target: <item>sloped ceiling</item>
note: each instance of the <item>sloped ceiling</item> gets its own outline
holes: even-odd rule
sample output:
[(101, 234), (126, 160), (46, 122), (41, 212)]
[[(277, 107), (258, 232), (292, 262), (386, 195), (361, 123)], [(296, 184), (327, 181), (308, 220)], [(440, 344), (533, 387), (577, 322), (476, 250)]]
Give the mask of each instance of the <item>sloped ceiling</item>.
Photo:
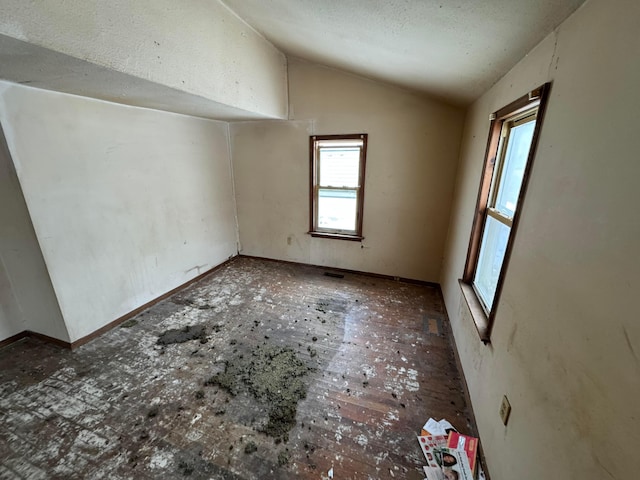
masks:
[(43, 1), (0, 0), (0, 79), (18, 83), (122, 103), (218, 119), (233, 120), (287, 117), (286, 55), (337, 68), (435, 97), (456, 105), (466, 105), (482, 94), (579, 6), (585, 0), (203, 0), (177, 3), (172, 0), (87, 0)]
[(173, 0), (40, 0), (36, 1), (0, 0), (0, 80), (132, 105), (224, 120), (275, 118), (287, 118), (287, 66), (285, 56), (219, 0), (177, 2)]
[(576, 9), (582, 4), (584, 0), (283, 0), (222, 0), (228, 7), (286, 54), (348, 71), (437, 97), (454, 104), (465, 105), (477, 98)]

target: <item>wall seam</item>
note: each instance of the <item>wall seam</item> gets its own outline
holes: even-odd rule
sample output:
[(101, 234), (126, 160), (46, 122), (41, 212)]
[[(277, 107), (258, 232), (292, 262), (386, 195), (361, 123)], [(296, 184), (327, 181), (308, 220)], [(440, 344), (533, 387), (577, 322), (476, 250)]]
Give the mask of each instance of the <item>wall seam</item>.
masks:
[(15, 294), (15, 289), (13, 281), (7, 270), (6, 265), (3, 259), (2, 253), (0, 251), (0, 264), (3, 270), (6, 274), (6, 278), (9, 284), (10, 289), (10, 293), (14, 300), (18, 308), (21, 317), (17, 320), (20, 325), (16, 325), (10, 317), (9, 321), (12, 326), (21, 326), (23, 331), (27, 329), (27, 325), (26, 318), (21, 302)]
[(226, 124), (226, 135), (229, 166), (229, 170), (231, 179), (231, 183), (234, 215), (236, 238), (236, 253), (239, 254), (242, 249), (240, 240), (240, 236), (238, 214), (236, 192), (235, 180), (233, 164), (233, 151), (231, 139), (230, 128), (230, 124), (228, 121)]
[[(287, 109), (286, 116), (287, 120), (289, 121), (293, 120), (291, 113), (292, 109), (291, 110), (290, 93), (290, 85), (289, 76), (290, 78), (289, 69), (289, 58), (285, 55), (285, 77), (286, 99), (286, 105)], [(294, 114), (293, 116), (295, 116), (295, 112)]]
[[(51, 290), (62, 321), (63, 334), (66, 334), (67, 340), (71, 341), (71, 332), (66, 320), (65, 314), (59, 300), (57, 289), (49, 271), (49, 267), (45, 253), (40, 242), (40, 238), (33, 220), (29, 203), (23, 191), (21, 178), (20, 159), (17, 148), (14, 144), (11, 135), (11, 128), (6, 111), (4, 95), (6, 89), (0, 85), (0, 136), (4, 141), (9, 157), (9, 161), (15, 175), (18, 190), (26, 209), (29, 224), (33, 233), (44, 267)], [(10, 283), (14, 297), (23, 317), (23, 322), (26, 330), (31, 330), (33, 326), (25, 314), (21, 303), (15, 293), (13, 282), (10, 275), (6, 274)], [(5, 125), (10, 127), (9, 133), (4, 129)], [(6, 271), (5, 265), (3, 260), (3, 267)]]

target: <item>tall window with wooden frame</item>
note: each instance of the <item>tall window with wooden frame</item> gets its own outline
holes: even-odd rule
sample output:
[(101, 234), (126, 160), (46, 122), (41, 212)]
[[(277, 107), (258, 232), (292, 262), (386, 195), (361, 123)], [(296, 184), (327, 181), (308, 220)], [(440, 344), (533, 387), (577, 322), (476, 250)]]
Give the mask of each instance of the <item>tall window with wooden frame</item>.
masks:
[(466, 263), (461, 286), (482, 340), (488, 342), (505, 276), (518, 222), (540, 130), (550, 84), (545, 84), (491, 115), (490, 132)]
[(310, 235), (317, 237), (335, 238), (350, 240), (362, 240), (362, 225), (364, 194), (364, 186), (367, 140), (367, 134), (352, 134), (348, 135), (318, 135), (310, 137), (310, 161), (311, 167), (310, 184)]

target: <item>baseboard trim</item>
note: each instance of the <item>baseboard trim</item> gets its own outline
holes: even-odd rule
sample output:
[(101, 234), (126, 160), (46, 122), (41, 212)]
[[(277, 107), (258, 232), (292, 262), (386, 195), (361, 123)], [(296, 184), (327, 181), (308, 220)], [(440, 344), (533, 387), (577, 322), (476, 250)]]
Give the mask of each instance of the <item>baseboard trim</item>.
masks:
[[(0, 341), (0, 349), (26, 338), (34, 338), (68, 349), (73, 350), (91, 341), (163, 300), (211, 274), (241, 257), (252, 259), (295, 265), (301, 265), (336, 272), (363, 275), (371, 277), (425, 286), (432, 288), (437, 288), (442, 297), (442, 291), (438, 283), (374, 273), (284, 260), (241, 254), (237, 254), (229, 258), (220, 264), (195, 277), (124, 315), (86, 336), (72, 342), (68, 342), (35, 332), (26, 330)], [(466, 403), (469, 407), (470, 416), (475, 430), (474, 435), (478, 436), (476, 418), (469, 392), (468, 386), (451, 326), (445, 310), (447, 321), (445, 322), (447, 332), (451, 339), (453, 348), (455, 361), (460, 374)], [(479, 455), (487, 480), (490, 478), (481, 441), (479, 447)]]
[(71, 343), (50, 336), (35, 332), (26, 330), (4, 340), (0, 341), (0, 348), (2, 348), (26, 338), (36, 338), (42, 341), (49, 343), (54, 344), (61, 347), (69, 349), (71, 348)]
[(0, 341), (0, 348), (2, 348), (16, 342), (21, 340), (29, 336), (29, 332), (27, 331), (23, 331), (19, 333)]
[[(472, 404), (468, 386), (457, 346), (446, 308), (446, 307), (441, 289), (440, 292), (442, 303), (445, 307), (445, 313), (447, 321), (445, 322), (447, 333), (451, 339), (456, 365), (460, 374), (464, 397), (469, 409), (469, 411), (474, 430), (473, 435), (479, 438), (479, 434), (477, 426), (476, 416)], [(480, 438), (478, 453), (480, 462), (484, 471), (486, 480), (491, 480), (486, 461), (481, 439)]]
[(165, 293), (107, 324), (92, 333), (73, 342), (69, 342), (38, 333), (26, 330), (4, 340), (0, 341), (0, 348), (7, 346), (20, 340), (29, 337), (34, 338), (68, 349), (73, 350), (91, 341), (156, 304), (172, 295), (209, 275), (238, 258), (238, 256), (234, 255), (218, 265)]
[(35, 332), (31, 331), (27, 331), (27, 336), (31, 338), (35, 338), (48, 343), (56, 345), (63, 348), (70, 349), (72, 348), (72, 344), (70, 342), (58, 339), (50, 336)]
[(377, 278), (425, 286), (440, 289), (440, 285), (439, 283), (420, 280), (375, 273), (326, 266), (278, 259), (242, 254), (238, 254), (239, 257), (261, 260), (280, 263), (302, 266), (312, 267), (325, 270), (343, 273), (362, 275)]
[(90, 334), (71, 343), (69, 348), (73, 350), (91, 341), (135, 316), (163, 300), (186, 288), (216, 271), (235, 260), (238, 256), (234, 255), (223, 262), (167, 292), (146, 303), (132, 311), (116, 319)]

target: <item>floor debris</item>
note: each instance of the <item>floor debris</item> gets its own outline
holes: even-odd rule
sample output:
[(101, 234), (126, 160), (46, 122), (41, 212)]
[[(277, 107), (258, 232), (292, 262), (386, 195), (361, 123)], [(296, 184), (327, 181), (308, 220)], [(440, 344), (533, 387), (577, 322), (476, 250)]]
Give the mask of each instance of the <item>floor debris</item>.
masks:
[(295, 420), (298, 402), (306, 397), (308, 386), (306, 376), (313, 368), (306, 365), (291, 348), (268, 345), (257, 345), (249, 357), (239, 356), (225, 361), (224, 371), (216, 374), (206, 380), (205, 385), (215, 385), (227, 391), (233, 396), (243, 393), (249, 394), (260, 403), (268, 413), (267, 422), (256, 426), (257, 430), (277, 439), (285, 439), (291, 429), (296, 424)]
[[(339, 280), (323, 275), (324, 269), (240, 257), (170, 298), (151, 307), (124, 328), (115, 328), (71, 353), (31, 337), (0, 350), (0, 478), (164, 478), (248, 480), (289, 480), (329, 478), (379, 478), (422, 480), (424, 457), (411, 432), (415, 426), (414, 412), (427, 411), (449, 419), (464, 433), (471, 429), (451, 346), (446, 316), (439, 289), (353, 274)], [(424, 317), (442, 319), (440, 335), (432, 335), (422, 329)], [(216, 380), (203, 387), (204, 380)]]
[(180, 329), (173, 329), (163, 332), (159, 337), (157, 341), (157, 345), (166, 345), (184, 343), (193, 340), (199, 339), (202, 344), (206, 343), (207, 339), (205, 326), (201, 325), (196, 326), (188, 325)]
[(478, 464), (478, 438), (460, 434), (451, 423), (444, 419), (438, 421), (429, 417), (417, 439), (427, 463), (423, 470), (427, 480), (471, 480), (484, 479), (484, 474)]

